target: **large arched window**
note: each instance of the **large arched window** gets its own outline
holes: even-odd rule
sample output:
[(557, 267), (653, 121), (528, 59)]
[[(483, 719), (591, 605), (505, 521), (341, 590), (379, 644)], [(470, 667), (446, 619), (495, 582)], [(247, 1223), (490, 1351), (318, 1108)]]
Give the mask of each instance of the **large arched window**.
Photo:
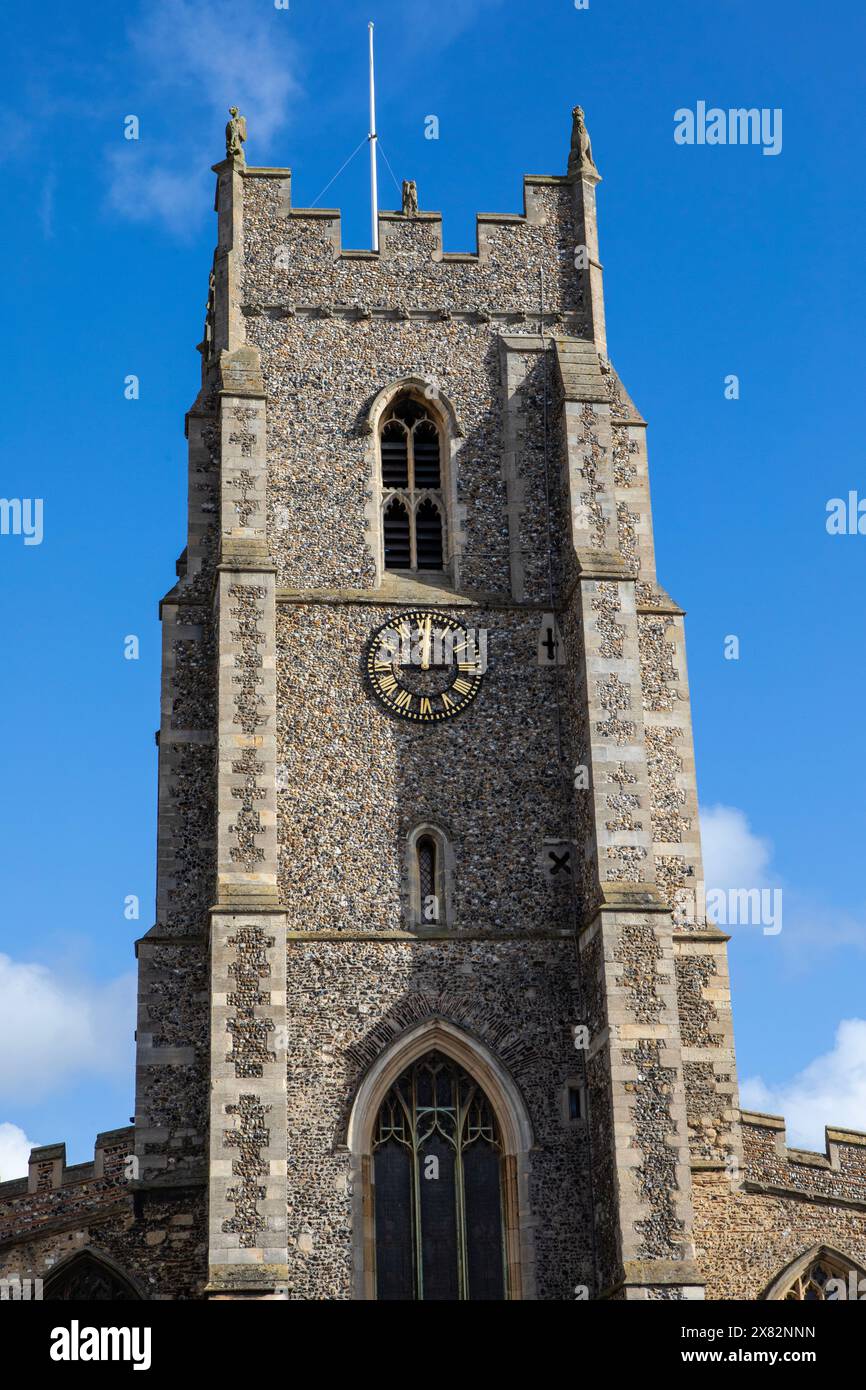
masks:
[(440, 428), (429, 407), (413, 393), (405, 392), (397, 397), (384, 414), (379, 430), (382, 497), (382, 522), (385, 570), (440, 571), (445, 567), (445, 506), (443, 486), (442, 438)]
[(503, 1219), (502, 1144), (493, 1109), (481, 1088), (455, 1061), (433, 1050), (417, 1060), (392, 1085), (380, 1107), (373, 1135), (374, 1220), (376, 1261), (376, 1297), (381, 1300), (500, 1300), (506, 1298), (506, 1264)]

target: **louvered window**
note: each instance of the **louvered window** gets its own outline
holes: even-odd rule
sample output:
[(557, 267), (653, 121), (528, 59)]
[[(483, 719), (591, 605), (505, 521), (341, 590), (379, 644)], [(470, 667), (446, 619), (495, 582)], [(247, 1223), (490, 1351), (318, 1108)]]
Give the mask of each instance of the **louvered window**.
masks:
[(419, 570), (441, 570), (443, 562), (441, 516), (435, 504), (427, 498), (418, 507), (415, 518), (417, 566)]
[(402, 501), (394, 496), (387, 505), (384, 515), (384, 538), (385, 564), (387, 569), (409, 569), (411, 562), (410, 533), (410, 520), (408, 511)]
[(439, 427), (425, 404), (410, 394), (399, 398), (390, 409), (381, 428), (380, 447), (385, 568), (399, 570), (443, 570), (445, 563), (445, 506), (442, 488), (442, 440)]

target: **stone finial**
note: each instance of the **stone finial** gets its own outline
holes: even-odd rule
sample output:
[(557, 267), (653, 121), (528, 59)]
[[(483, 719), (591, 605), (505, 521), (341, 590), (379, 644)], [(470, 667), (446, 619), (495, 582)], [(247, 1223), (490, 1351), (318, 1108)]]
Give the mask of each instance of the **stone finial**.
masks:
[(593, 158), (590, 138), (586, 126), (583, 108), (575, 106), (572, 113), (573, 121), (571, 144), (568, 165), (568, 175), (579, 174), (594, 181), (600, 181), (601, 177)]
[(230, 110), (230, 119), (226, 126), (226, 158), (233, 160), (237, 160), (241, 165), (245, 165), (245, 157), (243, 145), (247, 138), (247, 129), (245, 117), (238, 115), (238, 107), (232, 106)]
[(402, 213), (406, 216), (416, 216), (419, 210), (418, 203), (417, 187), (415, 180), (404, 180), (402, 187)]

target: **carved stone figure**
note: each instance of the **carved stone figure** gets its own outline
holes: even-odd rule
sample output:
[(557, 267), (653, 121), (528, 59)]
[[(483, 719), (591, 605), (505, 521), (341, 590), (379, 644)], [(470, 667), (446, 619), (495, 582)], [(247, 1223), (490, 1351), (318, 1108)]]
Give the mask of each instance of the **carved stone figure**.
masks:
[(238, 107), (232, 106), (230, 110), (230, 119), (226, 126), (226, 157), (230, 159), (237, 159), (241, 164), (245, 164), (245, 157), (243, 145), (247, 138), (247, 129), (245, 117), (238, 115)]
[(572, 112), (573, 122), (571, 146), (568, 165), (568, 173), (572, 174), (578, 172), (585, 175), (590, 174), (599, 180), (600, 176), (592, 154), (591, 142), (585, 123), (584, 110), (579, 106), (575, 106)]
[(418, 203), (417, 187), (415, 180), (404, 180), (402, 188), (402, 213), (406, 216), (416, 216), (419, 210)]

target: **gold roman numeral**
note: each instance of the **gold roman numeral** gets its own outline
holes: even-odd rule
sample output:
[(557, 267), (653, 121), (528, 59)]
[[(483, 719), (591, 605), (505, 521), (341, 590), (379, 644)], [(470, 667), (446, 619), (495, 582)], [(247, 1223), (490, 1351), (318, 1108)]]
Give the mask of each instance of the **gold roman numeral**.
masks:
[(395, 708), (401, 709), (410, 707), (412, 703), (413, 697), (412, 693), (406, 690), (401, 690), (399, 694), (394, 699)]
[(380, 679), (379, 683), (382, 690), (389, 694), (393, 690), (397, 688), (397, 682), (392, 673)]
[(427, 697), (422, 697), (420, 705), (420, 714), (423, 716), (432, 714), (432, 707), (430, 699)]
[(452, 688), (462, 695), (470, 693), (472, 689), (472, 684), (461, 677), (455, 680)]

